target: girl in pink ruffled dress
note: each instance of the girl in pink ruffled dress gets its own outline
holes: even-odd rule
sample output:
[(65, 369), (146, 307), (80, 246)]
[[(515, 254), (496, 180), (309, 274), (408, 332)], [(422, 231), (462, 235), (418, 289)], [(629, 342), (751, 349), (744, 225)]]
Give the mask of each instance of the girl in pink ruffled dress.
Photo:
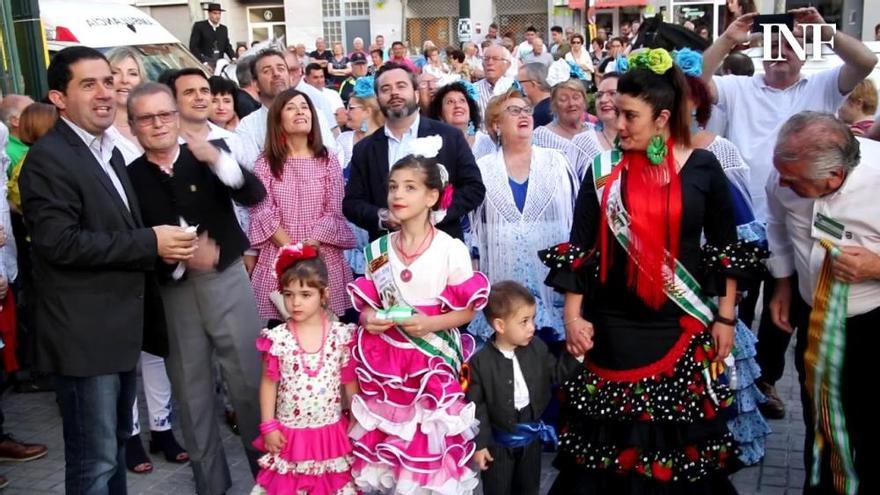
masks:
[(355, 308), (362, 312), (353, 355), (361, 391), (352, 400), (352, 415), (356, 421), (350, 435), (353, 440), (355, 460), (352, 471), (357, 487), (367, 493), (400, 494), (470, 494), (478, 484), (477, 474), (469, 465), (478, 428), (474, 404), (466, 401), (461, 383), (468, 377), (461, 369), (473, 351), (473, 339), (458, 332), (486, 303), (490, 285), (484, 274), (473, 271), (467, 246), (432, 226), (441, 202), (446, 203), (451, 199), (451, 190), (445, 190), (445, 169), (429, 157), (408, 155), (391, 167), (388, 189), (388, 220), (401, 226), (399, 230), (374, 241), (365, 250), (367, 265), (366, 275), (348, 286)]
[(348, 421), (344, 411), (357, 388), (351, 355), (355, 326), (331, 321), (328, 306), (329, 296), (327, 268), (312, 245), (292, 244), (280, 248), (275, 264), (275, 271), (286, 309), (291, 316), (287, 323), (263, 331), (256, 344), (264, 358), (264, 371), (260, 388), (261, 436), (253, 443), (257, 448), (268, 453), (259, 459), (261, 469), (256, 478), (258, 488), (253, 492), (274, 495), (353, 495), (357, 493), (351, 477), (352, 445), (347, 435)]

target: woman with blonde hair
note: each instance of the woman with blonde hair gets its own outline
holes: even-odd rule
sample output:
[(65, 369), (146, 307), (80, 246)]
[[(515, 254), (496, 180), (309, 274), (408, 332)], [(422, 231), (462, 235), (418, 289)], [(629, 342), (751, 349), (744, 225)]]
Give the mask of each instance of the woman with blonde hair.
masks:
[(878, 90), (874, 83), (869, 78), (861, 81), (847, 97), (839, 109), (838, 114), (839, 118), (850, 126), (850, 130), (857, 136), (865, 136), (874, 124), (874, 116), (877, 110), (878, 104)]
[(534, 132), (534, 145), (554, 149), (565, 155), (569, 154), (572, 140), (575, 136), (592, 128), (586, 123), (587, 107), (587, 94), (582, 82), (578, 79), (572, 78), (553, 85), (551, 92), (551, 112), (554, 116), (554, 120), (549, 124), (536, 128)]
[(128, 95), (134, 88), (146, 80), (146, 73), (141, 58), (134, 49), (127, 47), (118, 47), (108, 52), (107, 57), (113, 75), (114, 87), (114, 98), (116, 106), (116, 112), (113, 125), (109, 131), (116, 142), (117, 147), (123, 155), (126, 164), (130, 163), (143, 154), (143, 150), (131, 130), (129, 123), (127, 107)]
[[(479, 269), (493, 282), (516, 279), (535, 295), (537, 306), (535, 326), (540, 333), (555, 342), (564, 339), (562, 318), (563, 296), (543, 283), (549, 271), (534, 254), (549, 243), (560, 243), (565, 241), (572, 224), (575, 184), (564, 156), (554, 150), (533, 146), (533, 107), (514, 89), (491, 99), (487, 107), (485, 126), (489, 134), (500, 147), (496, 151), (479, 159), (478, 164), (486, 190), (485, 200), (470, 216), (474, 240), (479, 256)], [(469, 332), (485, 341), (493, 331), (484, 316), (480, 315), (470, 324)]]

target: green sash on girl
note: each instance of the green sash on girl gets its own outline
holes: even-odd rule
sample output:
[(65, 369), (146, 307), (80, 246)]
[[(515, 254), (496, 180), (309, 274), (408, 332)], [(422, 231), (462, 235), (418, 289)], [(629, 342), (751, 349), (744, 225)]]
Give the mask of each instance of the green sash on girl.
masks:
[[(412, 307), (403, 298), (396, 284), (389, 258), (389, 242), (391, 234), (386, 235), (377, 239), (364, 248), (364, 252), (371, 278), (378, 292), (384, 309), (389, 309), (395, 306), (403, 306)], [(432, 333), (422, 337), (412, 337), (397, 326), (397, 329), (413, 347), (430, 357), (441, 357), (458, 373), (464, 362), (460, 341), (460, 336), (457, 329), (444, 330)], [(388, 343), (394, 345), (399, 345), (398, 341)], [(391, 340), (383, 334), (386, 341)]]

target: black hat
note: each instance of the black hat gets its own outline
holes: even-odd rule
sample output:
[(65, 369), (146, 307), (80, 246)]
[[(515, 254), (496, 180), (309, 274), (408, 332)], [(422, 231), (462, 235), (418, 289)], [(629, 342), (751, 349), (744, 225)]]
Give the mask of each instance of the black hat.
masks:
[(226, 10), (222, 8), (221, 4), (217, 3), (208, 3), (206, 8), (205, 6), (203, 10), (209, 11), (218, 11), (225, 12)]
[(361, 52), (353, 52), (349, 57), (350, 63), (355, 64), (367, 64), (368, 62), (366, 56)]

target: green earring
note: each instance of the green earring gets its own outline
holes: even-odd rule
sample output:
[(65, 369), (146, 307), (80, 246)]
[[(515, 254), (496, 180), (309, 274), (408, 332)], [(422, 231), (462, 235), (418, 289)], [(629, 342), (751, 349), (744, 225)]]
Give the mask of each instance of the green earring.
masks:
[(646, 153), (651, 163), (655, 165), (661, 164), (666, 158), (668, 151), (667, 145), (665, 139), (659, 134), (653, 136), (650, 140), (646, 150)]

